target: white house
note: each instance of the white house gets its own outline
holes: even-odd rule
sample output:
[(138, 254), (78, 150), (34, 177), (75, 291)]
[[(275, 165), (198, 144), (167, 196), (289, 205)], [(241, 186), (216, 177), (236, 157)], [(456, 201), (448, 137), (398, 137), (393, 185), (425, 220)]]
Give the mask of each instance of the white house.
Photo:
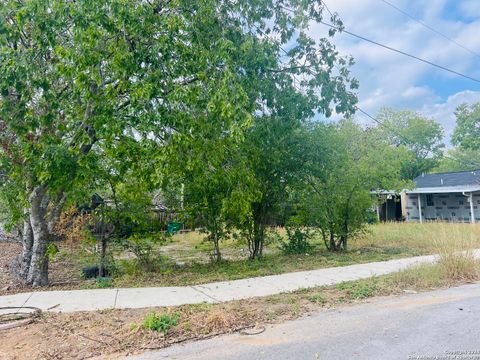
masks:
[(421, 222), (428, 220), (438, 220), (458, 222), (469, 222), (474, 223), (480, 220), (480, 211), (478, 207), (480, 204), (480, 170), (468, 171), (422, 175), (414, 179), (416, 186), (414, 189), (405, 191), (401, 194), (402, 210), (402, 214), (406, 221)]

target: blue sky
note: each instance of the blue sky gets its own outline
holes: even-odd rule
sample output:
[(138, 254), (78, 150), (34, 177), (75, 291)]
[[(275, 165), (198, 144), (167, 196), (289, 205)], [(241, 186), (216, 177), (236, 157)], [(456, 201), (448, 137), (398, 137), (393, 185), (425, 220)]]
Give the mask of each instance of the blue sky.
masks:
[[(435, 119), (444, 126), (447, 139), (455, 126), (454, 110), (462, 103), (480, 102), (480, 84), (457, 76), (352, 37), (347, 34), (337, 34), (333, 41), (342, 54), (351, 54), (356, 62), (352, 69), (352, 74), (360, 81), (359, 98), (359, 106), (374, 116), (380, 108), (385, 106), (401, 109), (413, 109)], [(473, 54), (431, 31), (387, 5), (380, 0), (325, 0), (331, 11), (337, 12), (348, 30), (371, 39), (415, 55), (473, 77), (480, 79), (480, 57)], [(480, 54), (480, 0), (387, 0), (423, 22), (440, 31), (464, 46)], [(316, 24), (310, 28), (312, 36), (324, 36), (327, 30), (324, 25)], [(359, 114), (358, 119), (368, 122)]]

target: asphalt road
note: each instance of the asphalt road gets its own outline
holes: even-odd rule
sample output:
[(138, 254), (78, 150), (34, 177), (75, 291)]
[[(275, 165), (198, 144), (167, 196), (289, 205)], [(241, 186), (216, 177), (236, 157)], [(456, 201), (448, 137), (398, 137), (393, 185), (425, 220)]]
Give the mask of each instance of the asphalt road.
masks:
[[(480, 284), (472, 284), (459, 287), (425, 293), (377, 299), (369, 303), (342, 307), (331, 310), (319, 312), (298, 320), (268, 327), (263, 334), (252, 336), (234, 334), (203, 341), (189, 343), (132, 357), (128, 360), (174, 359), (179, 360), (237, 360), (247, 360), (264, 359), (272, 360), (295, 359), (433, 359), (480, 359)], [(449, 351), (458, 354), (448, 356)]]

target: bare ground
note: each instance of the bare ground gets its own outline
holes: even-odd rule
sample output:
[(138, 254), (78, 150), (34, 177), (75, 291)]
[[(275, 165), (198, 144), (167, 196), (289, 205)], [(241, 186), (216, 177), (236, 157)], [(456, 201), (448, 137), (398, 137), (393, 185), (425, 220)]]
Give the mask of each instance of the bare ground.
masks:
[[(52, 284), (48, 287), (35, 289), (38, 290), (60, 290), (65, 289), (78, 288), (82, 283), (86, 283), (87, 281), (81, 279), (80, 268), (79, 264), (71, 257), (65, 256), (67, 257), (61, 257), (50, 263), (49, 278)], [(22, 247), (19, 243), (10, 241), (0, 241), (0, 295), (10, 294), (25, 291), (30, 291), (31, 289), (14, 282), (9, 273), (9, 267), (14, 258), (21, 253)]]
[[(305, 294), (288, 294), (281, 296), (276, 296), (212, 305), (207, 304), (182, 306), (173, 308), (161, 308), (101, 311), (97, 312), (82, 312), (67, 314), (58, 314), (44, 313), (32, 324), (8, 330), (0, 331), (0, 360), (41, 359), (60, 359), (115, 358), (120, 355), (133, 354), (152, 349), (157, 349), (181, 342), (202, 339), (220, 334), (241, 331), (253, 327), (260, 328), (268, 324), (293, 319), (323, 306), (305, 298)], [(150, 312), (175, 314), (179, 315), (179, 323), (166, 335), (160, 332), (145, 330), (141, 325), (145, 316)], [(333, 289), (322, 292), (322, 302), (327, 300), (330, 305), (342, 300), (340, 291)]]

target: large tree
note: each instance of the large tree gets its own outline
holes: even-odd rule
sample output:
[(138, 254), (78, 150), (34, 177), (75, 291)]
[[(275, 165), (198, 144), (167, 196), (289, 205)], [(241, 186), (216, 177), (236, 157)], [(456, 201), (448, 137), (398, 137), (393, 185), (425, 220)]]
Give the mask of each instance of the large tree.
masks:
[(400, 165), (405, 157), (406, 153), (403, 148), (395, 148), (377, 136), (376, 130), (368, 129), (363, 129), (357, 124), (350, 120), (343, 120), (337, 124), (326, 125), (322, 124), (316, 125), (308, 138), (310, 144), (310, 153), (306, 167), (305, 185), (302, 191), (302, 200), (299, 208), (306, 225), (320, 229), (325, 241), (326, 246), (330, 251), (347, 250), (348, 246), (348, 239), (363, 229), (368, 219), (368, 213), (376, 201), (372, 194), (372, 190), (383, 189), (401, 189), (404, 184), (400, 179)]
[[(23, 253), (20, 259), (17, 274), (27, 284), (43, 285), (48, 283), (48, 261), (46, 250), (58, 215), (69, 196), (90, 181), (93, 172), (104, 164), (101, 160), (105, 153), (114, 154), (117, 148), (127, 146), (130, 141), (143, 142), (161, 152), (160, 160), (175, 156), (184, 147), (196, 146), (201, 151), (202, 134), (212, 129), (224, 136), (237, 136), (251, 121), (252, 108), (243, 100), (256, 101), (246, 97), (241, 78), (245, 75), (242, 52), (252, 51), (250, 45), (261, 36), (249, 26), (265, 27), (262, 19), (272, 20), (282, 36), (289, 36), (292, 23), (285, 20), (283, 7), (267, 1), (258, 2), (244, 1), (234, 3), (209, 0), (194, 2), (183, 0), (164, 1), (86, 0), (81, 1), (35, 0), (28, 1), (11, 0), (2, 2), (0, 10), (0, 126), (2, 189), (12, 220), (23, 221)], [(315, 12), (316, 4), (304, 5), (304, 13)], [(304, 2), (292, 0), (288, 5), (294, 7)]]
[[(330, 116), (334, 110), (338, 113), (352, 113), (356, 99), (354, 91), (357, 86), (356, 80), (351, 78), (347, 68), (353, 63), (351, 58), (340, 56), (329, 38), (314, 39), (308, 35), (307, 29), (311, 22), (323, 20), (323, 4), (319, 1), (303, 1), (292, 0), (280, 2), (261, 1), (257, 2), (245, 1), (236, 11), (256, 14), (249, 21), (234, 23), (238, 28), (232, 33), (225, 34), (227, 40), (237, 49), (243, 49), (237, 55), (243, 62), (236, 75), (240, 80), (243, 92), (237, 94), (236, 103), (242, 104), (236, 108), (226, 108), (225, 111), (241, 115), (240, 109), (248, 109), (250, 116), (250, 124), (236, 132), (241, 134), (237, 139), (225, 138), (226, 132), (204, 126), (205, 131), (195, 140), (209, 151), (199, 152), (192, 147), (174, 160), (184, 169), (174, 173), (183, 173), (183, 179), (177, 180), (177, 185), (184, 181), (186, 206), (198, 215), (207, 216), (206, 223), (210, 238), (216, 242), (226, 225), (238, 227), (247, 239), (251, 258), (261, 257), (266, 228), (285, 199), (285, 189), (301, 172), (303, 152), (302, 126), (307, 120), (317, 116)], [(222, 114), (199, 112), (199, 122), (208, 122)], [(332, 21), (337, 22), (337, 17), (333, 16)]]
[(460, 171), (475, 170), (480, 169), (480, 149), (473, 149), (460, 147), (456, 147), (447, 150), (438, 165), (434, 170), (436, 172), (449, 172)]
[(377, 114), (377, 118), (382, 124), (378, 126), (379, 136), (383, 137), (395, 147), (405, 147), (410, 153), (410, 159), (406, 159), (402, 165), (402, 177), (407, 180), (411, 180), (423, 173), (429, 172), (437, 166), (442, 156), (444, 146), (443, 141), (444, 134), (442, 126), (433, 119), (428, 118), (416, 112), (408, 110), (397, 111), (389, 108), (384, 108)]
[(472, 105), (462, 104), (457, 108), (455, 113), (456, 117), (456, 127), (452, 136), (452, 143), (459, 146), (464, 149), (475, 150), (480, 150), (480, 102)]

